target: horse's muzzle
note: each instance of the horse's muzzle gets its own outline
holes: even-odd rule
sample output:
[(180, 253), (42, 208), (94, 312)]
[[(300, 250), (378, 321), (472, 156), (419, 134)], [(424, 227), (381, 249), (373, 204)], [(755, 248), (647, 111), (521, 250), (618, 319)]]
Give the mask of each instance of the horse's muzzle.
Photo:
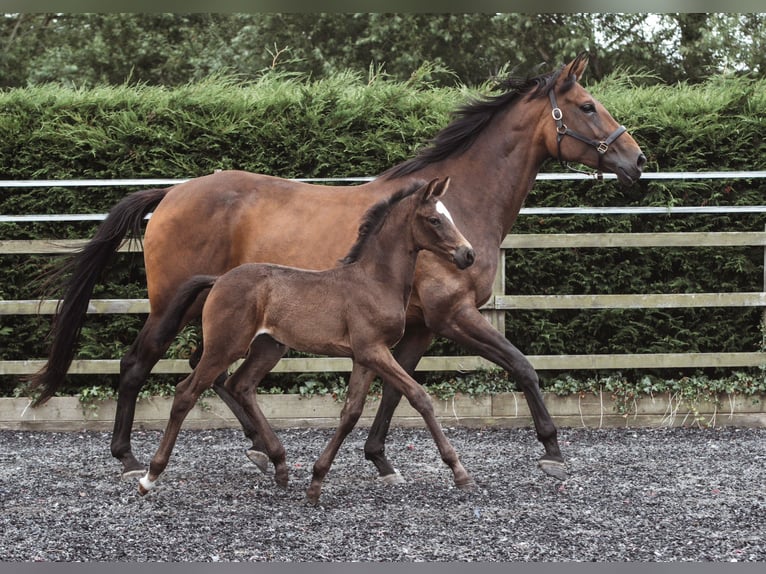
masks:
[(467, 268), (471, 266), (475, 261), (475, 253), (472, 247), (468, 246), (461, 246), (456, 249), (454, 256), (454, 260), (455, 264), (458, 268), (462, 270)]

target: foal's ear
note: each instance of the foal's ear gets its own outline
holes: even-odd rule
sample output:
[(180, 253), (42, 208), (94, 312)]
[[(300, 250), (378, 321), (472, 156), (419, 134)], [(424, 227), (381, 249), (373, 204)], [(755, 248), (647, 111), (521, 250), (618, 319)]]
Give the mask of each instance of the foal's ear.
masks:
[(574, 60), (567, 65), (565, 72), (562, 76), (562, 80), (574, 75), (577, 82), (581, 79), (588, 62), (588, 56), (586, 52), (580, 52)]
[(436, 197), (437, 198), (442, 196), (445, 194), (450, 182), (450, 178), (446, 176), (446, 178), (442, 180), (438, 178), (434, 179), (427, 184), (427, 188), (423, 199), (425, 201), (432, 197)]

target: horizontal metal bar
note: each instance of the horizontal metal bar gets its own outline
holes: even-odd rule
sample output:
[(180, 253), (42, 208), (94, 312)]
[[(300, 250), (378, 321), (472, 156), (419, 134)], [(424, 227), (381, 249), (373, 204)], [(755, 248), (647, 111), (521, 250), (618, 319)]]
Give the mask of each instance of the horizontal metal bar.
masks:
[[(80, 179), (58, 180), (0, 180), (0, 188), (31, 188), (54, 187), (117, 187), (128, 186), (151, 187), (176, 185), (187, 181), (191, 178), (138, 178), (134, 179)], [(337, 178), (286, 178), (295, 181), (311, 183), (356, 183), (372, 181), (374, 177), (339, 177)]]
[[(57, 180), (53, 179), (37, 180), (0, 180), (0, 187), (9, 188), (60, 187), (93, 187), (150, 186), (175, 185), (187, 181), (192, 178), (126, 178), (122, 179), (67, 179)], [(766, 177), (766, 171), (760, 170), (750, 171), (671, 172), (644, 172), (640, 178), (648, 180), (723, 179), (758, 179)], [(616, 174), (606, 173), (600, 175), (594, 174), (571, 172), (556, 172), (552, 173), (538, 173), (536, 180), (578, 180), (599, 178), (604, 179), (616, 179)], [(295, 181), (314, 183), (326, 183), (330, 182), (345, 183), (354, 183), (372, 181), (376, 176), (360, 176), (358, 177), (302, 178), (286, 178)]]
[[(612, 370), (619, 369), (733, 367), (758, 367), (766, 365), (766, 354), (755, 352), (735, 353), (672, 353), (638, 354), (568, 355), (531, 355), (527, 357), (536, 370)], [(318, 357), (314, 358), (286, 358), (281, 360), (272, 372), (351, 372), (351, 359), (341, 358)], [(479, 357), (462, 357), (458, 356), (438, 357), (422, 357), (416, 371), (470, 371), (498, 368), (493, 364)], [(120, 361), (116, 359), (97, 360), (74, 360), (68, 374), (120, 374)], [(0, 375), (29, 375), (37, 372), (44, 366), (45, 360), (0, 361)], [(187, 360), (176, 359), (162, 359), (151, 372), (157, 374), (187, 374), (191, 371)]]
[(557, 215), (561, 216), (570, 215), (645, 215), (704, 214), (751, 213), (766, 213), (766, 205), (753, 205), (751, 206), (676, 206), (620, 207), (554, 207), (524, 208), (520, 209), (520, 215)]

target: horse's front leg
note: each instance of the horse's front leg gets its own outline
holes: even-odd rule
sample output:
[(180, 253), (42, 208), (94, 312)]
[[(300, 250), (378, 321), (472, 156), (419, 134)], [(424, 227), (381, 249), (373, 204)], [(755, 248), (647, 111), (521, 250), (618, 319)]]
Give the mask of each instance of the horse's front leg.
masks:
[(475, 306), (468, 303), (453, 312), (441, 315), (444, 320), (432, 322), (431, 326), (438, 334), (446, 337), (489, 360), (506, 370), (525, 395), (534, 423), (538, 439), (545, 449), (545, 453), (538, 461), (540, 467), (545, 473), (562, 480), (566, 480), (566, 465), (558, 444), (556, 427), (544, 403), (537, 374), (529, 361), (522, 353), (491, 325)]
[[(400, 401), (402, 394), (395, 386), (384, 384), (381, 400), (364, 446), (365, 458), (375, 465), (379, 473), (379, 477), (385, 484), (395, 484), (403, 481), (401, 476), (392, 465), (385, 455), (385, 442), (395, 410)], [(412, 374), (421, 358), (427, 350), (433, 339), (432, 333), (423, 325), (412, 325), (408, 324), (403, 337), (394, 348), (394, 357), (407, 373)], [(372, 371), (366, 371), (364, 376), (371, 379), (376, 375)]]
[(373, 354), (365, 354), (364, 358), (360, 358), (359, 362), (378, 373), (386, 384), (391, 385), (407, 398), (411, 405), (422, 417), (436, 444), (442, 459), (452, 471), (455, 485), (459, 488), (470, 490), (475, 486), (474, 480), (465, 469), (460, 461), (456, 451), (444, 433), (435, 415), (430, 396), (393, 358), (386, 348)]

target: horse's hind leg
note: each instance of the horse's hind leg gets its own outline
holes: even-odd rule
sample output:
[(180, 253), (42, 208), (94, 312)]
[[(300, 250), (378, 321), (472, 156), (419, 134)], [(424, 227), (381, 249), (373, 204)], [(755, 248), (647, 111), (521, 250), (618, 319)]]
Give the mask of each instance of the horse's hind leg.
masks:
[[(364, 447), (365, 458), (373, 463), (377, 469), (381, 480), (387, 484), (394, 484), (404, 481), (400, 475), (389, 461), (385, 455), (385, 442), (394, 412), (400, 401), (402, 394), (393, 386), (384, 383), (382, 397)], [(404, 370), (412, 374), (421, 358), (428, 348), (433, 338), (432, 334), (424, 325), (407, 325), (404, 336), (394, 349), (394, 357)], [(374, 377), (374, 373), (365, 376)]]
[[(251, 440), (252, 444), (251, 448), (246, 451), (246, 455), (256, 466), (261, 472), (266, 473), (268, 466), (268, 457), (265, 453), (265, 446), (252, 421), (246, 412), (225, 387), (225, 383), (229, 374), (225, 371), (216, 378), (212, 388), (235, 416), (242, 426), (245, 436)], [(194, 369), (199, 362), (202, 353), (203, 345), (201, 342), (190, 358), (190, 366)]]
[(288, 480), (288, 475), (285, 454), (285, 449), (266, 419), (257, 403), (256, 391), (261, 380), (271, 371), (287, 350), (285, 346), (266, 335), (260, 335), (252, 341), (247, 356), (244, 361), (232, 375), (226, 380), (225, 387), (231, 394), (232, 399), (238, 404), (253, 425), (263, 449), (260, 453), (274, 464), (275, 472), (275, 482), (281, 487), (286, 487)]
[(134, 456), (131, 445), (131, 435), (138, 393), (145, 383), (153, 367), (163, 356), (171, 341), (158, 341), (155, 333), (155, 319), (150, 315), (134, 343), (120, 361), (120, 373), (115, 418), (110, 448), (112, 456), (118, 459), (123, 464), (122, 478), (128, 478), (142, 475), (146, 468)]

